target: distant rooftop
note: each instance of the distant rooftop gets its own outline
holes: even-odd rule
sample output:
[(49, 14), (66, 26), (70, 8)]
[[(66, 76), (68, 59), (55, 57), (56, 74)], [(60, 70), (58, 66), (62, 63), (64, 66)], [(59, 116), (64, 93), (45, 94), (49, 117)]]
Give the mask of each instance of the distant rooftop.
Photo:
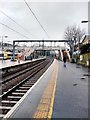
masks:
[(86, 35), (89, 41), (90, 41), (90, 34), (88, 35)]
[(80, 44), (82, 42), (85, 37), (87, 37), (90, 42), (90, 35), (83, 35), (80, 41)]

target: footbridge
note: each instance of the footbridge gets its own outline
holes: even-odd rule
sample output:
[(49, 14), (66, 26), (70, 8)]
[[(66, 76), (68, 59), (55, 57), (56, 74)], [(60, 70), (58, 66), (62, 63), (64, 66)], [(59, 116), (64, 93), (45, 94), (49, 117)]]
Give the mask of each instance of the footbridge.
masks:
[[(41, 42), (43, 51), (45, 48), (45, 43), (50, 43), (50, 48), (47, 49), (51, 49), (52, 47), (52, 43), (57, 43), (64, 42), (64, 43), (69, 41), (67, 40), (13, 40), (13, 59), (15, 59), (15, 47), (16, 47), (15, 43), (20, 42), (28, 42), (35, 43), (35, 42), (40, 44)], [(53, 48), (56, 49), (58, 48)]]

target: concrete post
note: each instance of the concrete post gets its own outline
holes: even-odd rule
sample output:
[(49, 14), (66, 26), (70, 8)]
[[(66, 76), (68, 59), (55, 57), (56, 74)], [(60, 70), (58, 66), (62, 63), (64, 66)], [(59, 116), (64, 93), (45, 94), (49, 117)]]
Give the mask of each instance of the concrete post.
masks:
[(15, 60), (15, 41), (13, 41), (13, 60)]

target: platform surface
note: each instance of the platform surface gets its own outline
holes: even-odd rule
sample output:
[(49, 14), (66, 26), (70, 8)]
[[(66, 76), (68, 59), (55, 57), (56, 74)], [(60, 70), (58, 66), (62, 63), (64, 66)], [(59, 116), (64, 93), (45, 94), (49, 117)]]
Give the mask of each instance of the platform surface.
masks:
[(43, 57), (41, 58), (30, 60), (25, 60), (27, 61), (23, 60), (22, 61), (21, 59), (19, 64), (18, 60), (14, 61), (8, 60), (3, 60), (3, 63), (1, 59), (0, 61), (0, 69), (7, 67), (18, 65), (29, 62), (35, 61), (46, 57)]
[(59, 67), (57, 83), (55, 98), (53, 110), (53, 113), (52, 118), (88, 118), (88, 76), (83, 76), (84, 74), (88, 74), (88, 68), (85, 68), (81, 66), (75, 65), (77, 64), (67, 63), (67, 68), (63, 67), (63, 63), (61, 62), (59, 62)]
[(0, 69), (7, 67), (13, 66), (21, 64), (28, 62), (30, 61), (27, 61), (21, 60), (19, 64), (18, 61), (5, 60), (4, 59), (2, 63), (2, 60), (0, 60)]
[[(62, 62), (55, 60), (51, 66), (50, 67), (33, 87), (33, 88), (29, 90), (26, 94), (20, 101), (17, 105), (15, 105), (14, 109), (9, 112), (5, 117), (8, 118), (36, 118), (59, 118), (88, 118), (88, 76), (82, 76), (87, 73), (88, 73), (88, 69), (80, 66), (80, 67), (75, 64), (69, 63), (67, 63), (67, 67), (66, 68), (64, 67)], [(50, 99), (50, 104), (49, 102)], [(56, 67), (57, 66), (59, 67)]]

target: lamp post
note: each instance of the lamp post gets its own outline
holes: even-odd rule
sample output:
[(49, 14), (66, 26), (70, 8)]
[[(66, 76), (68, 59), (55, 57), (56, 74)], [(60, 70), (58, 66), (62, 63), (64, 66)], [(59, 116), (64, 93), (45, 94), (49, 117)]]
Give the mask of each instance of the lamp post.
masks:
[(11, 41), (6, 41), (8, 42), (7, 46), (9, 48), (7, 48), (9, 52), (9, 49), (10, 45), (9, 45)]
[(1, 44), (2, 46), (2, 64), (3, 62), (4, 57), (3, 50), (4, 50), (3, 47), (4, 47), (3, 44), (3, 38), (7, 38), (9, 36), (0, 36), (2, 40)]

